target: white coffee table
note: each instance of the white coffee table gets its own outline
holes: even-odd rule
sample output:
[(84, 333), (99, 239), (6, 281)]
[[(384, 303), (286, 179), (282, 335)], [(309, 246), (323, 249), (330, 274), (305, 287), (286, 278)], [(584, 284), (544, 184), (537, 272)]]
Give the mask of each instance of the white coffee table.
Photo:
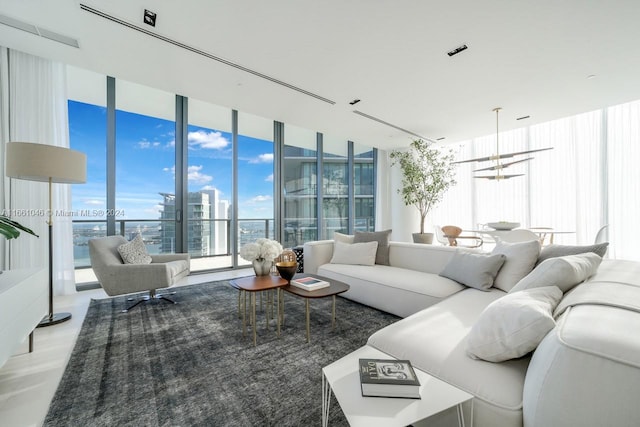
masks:
[(464, 419), (461, 404), (473, 398), (471, 394), (467, 393), (424, 372), (414, 368), (421, 384), (420, 391), (421, 399), (390, 398), (380, 397), (362, 397), (361, 392), (358, 368), (358, 358), (392, 358), (387, 354), (368, 346), (364, 346), (337, 361), (323, 368), (322, 387), (323, 396), (322, 409), (322, 423), (324, 427), (328, 426), (329, 405), (332, 391), (336, 398), (351, 427), (364, 426), (368, 427), (377, 426), (405, 426), (424, 419), (445, 410), (457, 406), (459, 426), (464, 426)]

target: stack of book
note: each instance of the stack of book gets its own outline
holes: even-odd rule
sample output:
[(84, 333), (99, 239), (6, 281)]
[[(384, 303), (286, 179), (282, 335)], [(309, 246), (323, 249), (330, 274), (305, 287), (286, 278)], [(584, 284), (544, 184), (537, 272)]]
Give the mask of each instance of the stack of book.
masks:
[(302, 277), (304, 278), (299, 278), (291, 280), (290, 284), (293, 286), (310, 291), (319, 289), (330, 286), (330, 283), (326, 281), (311, 277)]
[(419, 391), (420, 384), (411, 363), (407, 360), (385, 359), (359, 359), (359, 367), (362, 396), (387, 397), (397, 397), (421, 399)]

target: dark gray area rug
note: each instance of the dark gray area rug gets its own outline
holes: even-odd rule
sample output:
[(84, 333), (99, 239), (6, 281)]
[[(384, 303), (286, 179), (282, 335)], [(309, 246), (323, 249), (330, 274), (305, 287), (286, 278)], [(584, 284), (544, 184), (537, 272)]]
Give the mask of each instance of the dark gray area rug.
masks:
[[(321, 421), (321, 368), (362, 346), (373, 332), (396, 321), (398, 317), (337, 297), (337, 324), (334, 331), (331, 327), (331, 298), (311, 300), (311, 343), (305, 342), (304, 299), (285, 294), (285, 325), (278, 339), (274, 323), (266, 330), (264, 312), (258, 312), (258, 345), (254, 348), (251, 336), (242, 337), (242, 324), (238, 316), (238, 292), (223, 281), (175, 288), (177, 305), (156, 301), (139, 306), (128, 313), (120, 313), (127, 304), (125, 297), (91, 301), (82, 329), (44, 423), (48, 426), (288, 426), (319, 425)], [(348, 425), (334, 399), (331, 412), (331, 425)]]

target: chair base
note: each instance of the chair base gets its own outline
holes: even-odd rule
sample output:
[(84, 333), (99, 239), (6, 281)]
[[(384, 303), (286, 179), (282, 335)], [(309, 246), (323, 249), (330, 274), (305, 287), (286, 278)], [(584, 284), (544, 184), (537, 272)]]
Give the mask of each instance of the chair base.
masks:
[[(151, 290), (148, 295), (143, 297), (139, 299), (133, 304), (125, 309), (122, 310), (122, 313), (126, 313), (135, 307), (144, 302), (148, 302), (154, 300), (163, 300), (172, 304), (177, 304), (177, 302), (165, 296), (166, 295), (175, 295), (177, 292), (170, 292), (166, 294), (156, 294), (155, 290)], [(134, 301), (136, 298), (128, 298), (127, 301)]]

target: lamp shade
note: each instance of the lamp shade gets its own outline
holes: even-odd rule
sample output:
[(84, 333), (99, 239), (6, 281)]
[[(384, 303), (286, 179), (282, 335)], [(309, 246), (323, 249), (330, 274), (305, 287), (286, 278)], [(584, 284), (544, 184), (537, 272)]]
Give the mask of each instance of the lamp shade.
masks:
[(38, 181), (73, 184), (86, 182), (86, 155), (81, 152), (62, 147), (42, 144), (22, 142), (8, 142), (6, 146), (6, 175), (10, 177), (32, 181)]

